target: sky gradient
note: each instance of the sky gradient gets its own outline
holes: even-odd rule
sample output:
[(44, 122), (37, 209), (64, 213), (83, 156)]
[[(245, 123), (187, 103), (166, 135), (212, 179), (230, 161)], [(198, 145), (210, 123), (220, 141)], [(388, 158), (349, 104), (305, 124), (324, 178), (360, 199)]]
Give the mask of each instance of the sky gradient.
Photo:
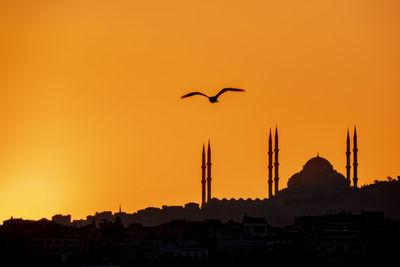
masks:
[[(357, 125), (359, 154), (359, 185), (369, 184), (375, 180), (400, 176), (399, 154), (400, 150), (400, 2), (395, 0), (223, 1), (120, 1), (39, 1), (2, 1), (0, 10), (0, 221), (14, 216), (33, 219), (48, 218), (57, 213), (71, 214), (74, 220), (104, 209), (116, 211), (121, 203), (123, 211), (132, 212), (149, 206), (174, 205), (201, 201), (201, 150), (203, 142), (211, 139), (213, 171), (213, 196), (219, 198), (265, 198), (267, 194), (267, 135), (270, 127), (278, 126), (280, 146), (280, 188), (285, 188), (289, 177), (300, 170), (306, 161), (318, 153), (330, 161), (336, 170), (345, 175), (346, 131)], [(180, 96), (192, 90), (212, 94), (224, 87), (246, 88), (246, 93), (227, 93), (214, 105), (199, 96), (181, 100)]]

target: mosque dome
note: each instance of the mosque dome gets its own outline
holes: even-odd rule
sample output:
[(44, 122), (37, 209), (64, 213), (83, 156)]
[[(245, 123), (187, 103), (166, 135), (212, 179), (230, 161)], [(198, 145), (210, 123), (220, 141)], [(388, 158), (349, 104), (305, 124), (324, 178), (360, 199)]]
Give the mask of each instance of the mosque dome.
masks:
[(316, 157), (312, 158), (304, 165), (303, 170), (311, 172), (329, 172), (333, 171), (333, 167), (330, 163), (329, 161), (322, 157), (319, 157), (319, 155)]
[(341, 191), (350, 186), (346, 178), (335, 170), (328, 160), (319, 156), (312, 158), (306, 162), (301, 171), (295, 174), (289, 179), (288, 184), (288, 189), (291, 191), (301, 191), (311, 193), (317, 193), (328, 192)]

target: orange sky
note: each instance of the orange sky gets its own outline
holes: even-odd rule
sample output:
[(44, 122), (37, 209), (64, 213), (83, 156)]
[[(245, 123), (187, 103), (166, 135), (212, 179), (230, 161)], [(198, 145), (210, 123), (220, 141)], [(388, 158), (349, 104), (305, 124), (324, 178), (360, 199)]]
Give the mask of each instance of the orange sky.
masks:
[[(200, 167), (202, 142), (211, 139), (213, 156), (213, 196), (220, 198), (264, 198), (267, 194), (267, 130), (278, 123), (280, 139), (280, 188), (286, 187), (287, 180), (318, 152), (332, 163), (336, 170), (345, 174), (345, 141), (347, 128), (357, 124), (359, 139), (359, 185), (367, 184), (376, 179), (400, 175), (399, 155), (400, 149), (400, 33), (400, 0), (366, 0), (194, 1), (180, 0), (118, 1), (49, 1), (2, 1), (0, 12), (0, 221), (12, 216), (35, 219), (52, 216), (57, 213), (70, 214), (75, 219), (104, 210), (117, 210), (119, 203), (127, 213), (150, 206), (172, 205), (201, 200)], [(245, 93), (229, 93), (222, 96), (220, 103), (211, 104), (201, 97), (180, 100), (181, 95), (193, 89), (199, 89), (210, 94), (229, 86), (247, 89)]]

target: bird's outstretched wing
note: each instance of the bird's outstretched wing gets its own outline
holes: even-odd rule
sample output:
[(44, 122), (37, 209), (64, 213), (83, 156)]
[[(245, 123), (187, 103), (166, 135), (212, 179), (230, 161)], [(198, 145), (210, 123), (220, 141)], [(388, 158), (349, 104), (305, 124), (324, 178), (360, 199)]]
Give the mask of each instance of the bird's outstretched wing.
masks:
[(189, 93), (185, 95), (184, 95), (180, 97), (183, 98), (189, 97), (195, 95), (200, 95), (204, 96), (208, 98), (208, 96), (202, 93), (198, 92), (193, 92)]
[(222, 94), (225, 92), (230, 91), (245, 91), (244, 89), (232, 88), (223, 88), (215, 97), (217, 98)]

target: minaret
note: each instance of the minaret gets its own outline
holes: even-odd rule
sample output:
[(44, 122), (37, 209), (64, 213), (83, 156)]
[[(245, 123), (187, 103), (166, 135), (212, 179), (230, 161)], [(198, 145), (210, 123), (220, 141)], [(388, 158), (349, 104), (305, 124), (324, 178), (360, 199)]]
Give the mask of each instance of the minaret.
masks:
[(208, 143), (207, 160), (207, 200), (208, 202), (211, 198), (211, 179), (212, 181), (211, 174), (211, 155), (210, 140)]
[(275, 150), (274, 148), (275, 156), (275, 160), (274, 164), (275, 170), (275, 179), (274, 177), (275, 185), (275, 195), (277, 195), (279, 188), (278, 184), (279, 180), (279, 172), (278, 167), (279, 169), (278, 156), (278, 151), (279, 153), (278, 144), (278, 131), (276, 126), (275, 137)]
[(273, 176), (272, 171), (273, 167), (272, 162), (272, 158), (273, 154), (272, 149), (272, 143), (271, 130), (270, 128), (268, 143), (268, 196), (270, 199), (273, 195), (272, 186), (273, 188)]
[(351, 155), (350, 148), (350, 140), (349, 129), (347, 132), (347, 137), (346, 154), (346, 175), (347, 181), (350, 187), (351, 181), (351, 173), (350, 156)]
[(121, 213), (121, 205), (119, 205), (119, 213)]
[(202, 186), (202, 207), (206, 202), (206, 162), (205, 147), (203, 142), (202, 159), (202, 163), (201, 167), (202, 171), (202, 178), (201, 182)]
[(358, 177), (357, 176), (357, 169), (358, 165), (357, 156), (358, 149), (357, 146), (357, 136), (356, 127), (354, 127), (353, 145), (353, 184), (354, 188), (357, 188)]

